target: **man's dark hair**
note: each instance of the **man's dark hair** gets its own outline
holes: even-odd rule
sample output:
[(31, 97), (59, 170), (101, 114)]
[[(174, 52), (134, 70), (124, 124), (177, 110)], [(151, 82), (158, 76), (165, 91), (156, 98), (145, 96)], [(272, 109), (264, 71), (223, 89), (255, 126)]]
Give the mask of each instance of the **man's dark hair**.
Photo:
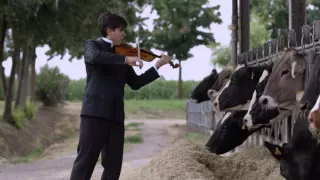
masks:
[(121, 28), (125, 29), (127, 27), (127, 23), (125, 19), (120, 16), (119, 15), (108, 12), (101, 14), (100, 17), (98, 19), (98, 24), (100, 32), (100, 33), (102, 36), (106, 36), (106, 31), (108, 28), (114, 30), (117, 28)]

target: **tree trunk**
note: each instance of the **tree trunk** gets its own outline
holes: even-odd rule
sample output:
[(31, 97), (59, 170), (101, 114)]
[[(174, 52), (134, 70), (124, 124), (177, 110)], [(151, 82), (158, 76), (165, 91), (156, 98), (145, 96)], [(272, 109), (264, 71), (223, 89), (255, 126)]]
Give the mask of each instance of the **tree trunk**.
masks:
[(5, 75), (4, 68), (2, 65), (3, 59), (4, 47), (5, 35), (6, 37), (7, 23), (6, 17), (7, 16), (3, 15), (1, 21), (0, 39), (0, 77), (2, 85), (3, 91), (3, 97), (6, 97), (7, 87), (6, 79)]
[[(15, 93), (18, 94), (18, 87), (20, 80), (21, 67), (22, 61), (21, 55), (20, 54), (19, 59), (16, 63), (16, 87), (15, 85), (16, 88)], [(21, 53), (21, 50), (20, 51)]]
[(30, 62), (31, 70), (31, 78), (30, 87), (31, 95), (30, 93), (31, 101), (34, 102), (36, 101), (36, 92), (35, 94), (36, 86), (36, 73), (35, 68), (36, 56), (36, 52), (35, 50), (37, 49), (34, 49), (32, 58), (31, 59), (31, 64)]
[(23, 51), (23, 58), (22, 60), (20, 69), (21, 69), (17, 96), (15, 104), (15, 108), (24, 106), (26, 101), (29, 85), (28, 81), (29, 77), (29, 64), (32, 53), (32, 49), (28, 44), (27, 42), (24, 46)]
[(15, 84), (16, 66), (18, 60), (19, 62), (20, 58), (20, 45), (18, 41), (16, 40), (14, 30), (12, 35), (13, 37), (14, 49), (14, 53), (12, 59), (12, 67), (9, 79), (8, 88), (7, 86), (7, 91), (5, 99), (5, 104), (3, 118), (9, 123), (14, 125), (12, 121), (12, 108), (13, 92), (14, 82)]
[(182, 99), (183, 94), (182, 91), (182, 69), (181, 62), (179, 59), (179, 73), (178, 88), (178, 98), (181, 99)]

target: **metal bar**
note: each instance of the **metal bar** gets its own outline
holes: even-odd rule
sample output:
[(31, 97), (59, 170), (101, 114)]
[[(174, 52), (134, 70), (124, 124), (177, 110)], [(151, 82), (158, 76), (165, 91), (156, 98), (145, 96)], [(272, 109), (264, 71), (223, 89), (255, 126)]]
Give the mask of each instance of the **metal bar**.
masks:
[(232, 42), (231, 55), (231, 59), (234, 65), (237, 65), (237, 51), (238, 35), (238, 5), (237, 0), (233, 0), (232, 3), (232, 37), (231, 44)]
[(249, 7), (249, 0), (241, 0), (240, 3), (240, 40), (240, 53), (247, 51), (248, 51), (250, 46), (249, 47), (250, 40), (249, 42), (250, 36), (250, 28), (249, 24), (250, 20)]
[(292, 1), (290, 0), (288, 0), (288, 7), (289, 5), (288, 10), (289, 14), (288, 18), (289, 24), (289, 29), (292, 29)]

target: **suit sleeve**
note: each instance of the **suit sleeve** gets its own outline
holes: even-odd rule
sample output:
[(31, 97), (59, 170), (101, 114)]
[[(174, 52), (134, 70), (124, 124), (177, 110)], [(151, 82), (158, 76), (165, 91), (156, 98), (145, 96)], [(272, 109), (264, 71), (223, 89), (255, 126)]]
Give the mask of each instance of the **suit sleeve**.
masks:
[(84, 58), (86, 63), (98, 65), (112, 65), (116, 64), (123, 65), (125, 64), (125, 56), (120, 55), (112, 53), (101, 51), (97, 45), (94, 41), (95, 40), (87, 40), (85, 41), (84, 50)]
[(132, 66), (127, 65), (126, 79), (126, 83), (132, 88), (130, 89), (137, 90), (155, 80), (160, 77), (157, 71), (153, 66), (144, 73), (140, 75), (137, 75), (134, 70)]

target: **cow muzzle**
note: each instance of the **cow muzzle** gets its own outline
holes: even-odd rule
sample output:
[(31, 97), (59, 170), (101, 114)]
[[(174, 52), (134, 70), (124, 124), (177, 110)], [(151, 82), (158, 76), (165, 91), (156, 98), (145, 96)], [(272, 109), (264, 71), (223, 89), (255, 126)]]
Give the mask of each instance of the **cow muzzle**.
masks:
[[(253, 125), (252, 122), (252, 116), (249, 114), (245, 115), (245, 117), (243, 119), (243, 125), (248, 126), (246, 127), (251, 127)], [(242, 127), (243, 129), (245, 128), (243, 127)]]
[(207, 94), (210, 100), (213, 100), (217, 97), (218, 93), (216, 90), (211, 89), (209, 90), (208, 90)]
[(213, 102), (213, 111), (218, 112), (220, 111), (219, 104), (219, 100), (216, 98)]

